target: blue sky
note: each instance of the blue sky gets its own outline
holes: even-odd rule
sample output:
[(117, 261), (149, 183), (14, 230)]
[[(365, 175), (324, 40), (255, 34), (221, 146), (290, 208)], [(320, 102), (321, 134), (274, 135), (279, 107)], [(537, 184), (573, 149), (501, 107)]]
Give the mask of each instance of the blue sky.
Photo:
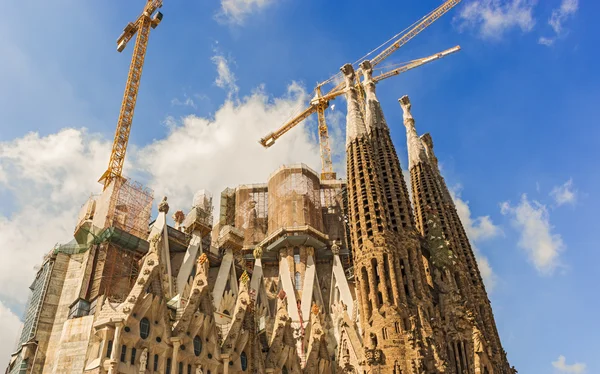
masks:
[[(485, 276), (501, 338), (511, 363), (522, 373), (599, 373), (597, 299), (595, 272), (600, 256), (594, 247), (599, 200), (594, 188), (600, 184), (595, 160), (600, 160), (600, 77), (597, 68), (600, 29), (595, 18), (600, 4), (573, 0), (466, 0), (393, 55), (391, 63), (410, 61), (460, 44), (461, 52), (378, 84), (377, 90), (404, 169), (407, 165), (404, 129), (397, 99), (407, 93), (411, 98), (418, 132), (431, 132), (442, 169), (475, 247)], [(167, 195), (174, 208), (186, 210), (196, 189), (208, 188), (216, 197), (224, 187), (265, 181), (270, 172), (283, 163), (304, 162), (320, 170), (314, 118), (292, 131), (266, 152), (256, 140), (276, 128), (306, 101), (316, 82), (329, 78), (345, 63), (354, 61), (441, 4), (438, 0), (407, 1), (339, 2), (276, 0), (165, 1), (163, 22), (152, 32), (131, 137), (125, 173), (153, 187), (156, 197)], [(117, 54), (114, 43), (124, 26), (138, 15), (144, 1), (107, 1), (100, 5), (70, 0), (50, 2), (28, 0), (3, 3), (4, 20), (0, 25), (0, 185), (0, 325), (8, 338), (0, 344), (0, 367), (8, 360), (35, 266), (56, 242), (69, 242), (78, 209), (90, 193), (101, 192), (96, 181), (106, 167), (132, 49)], [(335, 110), (327, 110), (337, 170), (343, 172), (344, 100), (337, 100)]]

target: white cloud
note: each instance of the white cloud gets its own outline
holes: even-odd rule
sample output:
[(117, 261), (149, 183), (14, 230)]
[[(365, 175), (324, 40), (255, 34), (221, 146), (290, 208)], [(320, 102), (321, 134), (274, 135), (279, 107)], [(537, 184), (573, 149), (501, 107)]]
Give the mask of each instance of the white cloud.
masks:
[(554, 44), (555, 40), (554, 38), (541, 37), (538, 39), (538, 43), (542, 45), (548, 46), (552, 46)]
[(559, 8), (553, 10), (551, 17), (548, 22), (558, 36), (563, 32), (563, 25), (564, 21), (577, 12), (578, 8), (578, 0), (562, 0), (561, 5)]
[(566, 204), (575, 204), (577, 199), (577, 192), (574, 188), (572, 179), (570, 179), (562, 185), (554, 187), (550, 194), (553, 198), (558, 206)]
[(233, 187), (245, 183), (261, 183), (266, 182), (270, 173), (283, 164), (302, 162), (306, 163), (316, 171), (320, 170), (319, 152), (316, 140), (302, 124), (298, 126), (268, 149), (264, 149), (258, 142), (261, 137), (281, 125), (300, 104), (305, 104), (306, 94), (302, 88), (294, 83), (289, 86), (287, 96), (270, 102), (266, 93), (260, 88), (250, 96), (244, 98), (237, 104), (229, 100), (215, 113), (214, 118), (205, 118), (194, 116), (184, 117), (178, 127), (173, 128), (166, 138), (157, 141), (141, 149), (136, 160), (137, 168), (142, 169), (150, 175), (150, 185), (156, 192), (156, 196), (167, 195), (173, 209), (187, 210), (191, 204), (193, 194), (199, 189), (207, 189), (213, 192), (213, 196), (218, 199), (221, 191), (226, 187)]
[(86, 132), (85, 130), (66, 129), (54, 134), (42, 137), (35, 133), (30, 133), (23, 137), (9, 142), (0, 142), (0, 164), (12, 177), (0, 183), (0, 189), (9, 193), (16, 209), (10, 216), (0, 215), (0, 257), (4, 259), (0, 263), (0, 299), (11, 304), (25, 302), (28, 296), (27, 287), (33, 279), (33, 267), (41, 262), (43, 255), (51, 250), (56, 243), (67, 241), (72, 235), (77, 212), (92, 191), (99, 192), (100, 185), (96, 182), (107, 165), (110, 147), (108, 142)]
[(543, 45), (549, 46), (553, 45), (557, 37), (563, 36), (565, 34), (563, 25), (566, 20), (572, 16), (578, 11), (579, 7), (579, 0), (562, 0), (561, 4), (559, 8), (553, 10), (550, 18), (547, 23), (551, 26), (554, 31), (555, 35), (554, 37), (541, 37), (538, 42)]
[(235, 75), (231, 70), (229, 65), (230, 63), (223, 55), (219, 54), (213, 56), (211, 60), (216, 65), (217, 71), (217, 77), (215, 80), (215, 84), (219, 87), (226, 90), (228, 94), (229, 99), (238, 93), (239, 89), (236, 83), (236, 79)]
[(560, 355), (557, 360), (552, 362), (552, 366), (557, 369), (556, 372), (561, 373), (583, 374), (586, 370), (586, 363), (576, 363), (570, 365), (566, 364), (566, 359), (564, 356)]
[(456, 185), (450, 192), (454, 201), (459, 217), (469, 238), (478, 263), (479, 270), (481, 274), (487, 289), (492, 291), (497, 282), (497, 277), (492, 268), (487, 257), (483, 255), (476, 245), (478, 243), (495, 237), (501, 234), (502, 230), (494, 224), (489, 216), (483, 216), (472, 218), (468, 201), (462, 200), (461, 195), (461, 187)]
[(226, 23), (238, 25), (242, 25), (251, 14), (258, 12), (274, 2), (274, 0), (221, 0), (221, 10), (216, 16), (216, 20)]
[(514, 225), (520, 232), (520, 237), (518, 245), (526, 251), (529, 258), (539, 273), (546, 275), (552, 274), (556, 267), (560, 265), (559, 255), (566, 248), (560, 235), (552, 233), (553, 228), (550, 224), (548, 210), (545, 206), (536, 201), (530, 202), (525, 194), (523, 194), (521, 200), (517, 206), (512, 207), (508, 201), (501, 204), (501, 210), (502, 214), (510, 216)]
[(535, 24), (535, 20), (533, 14), (533, 9), (537, 0), (474, 0), (464, 6), (458, 17), (460, 21), (460, 29), (469, 28), (477, 29), (481, 37), (488, 39), (500, 39), (506, 31), (515, 28), (519, 28), (524, 32), (528, 32), (532, 30)]
[(2, 331), (3, 339), (0, 339), (0, 367), (6, 367), (11, 354), (14, 352), (15, 345), (17, 341), (17, 337), (20, 331), (22, 325), (18, 317), (0, 301), (0, 331)]

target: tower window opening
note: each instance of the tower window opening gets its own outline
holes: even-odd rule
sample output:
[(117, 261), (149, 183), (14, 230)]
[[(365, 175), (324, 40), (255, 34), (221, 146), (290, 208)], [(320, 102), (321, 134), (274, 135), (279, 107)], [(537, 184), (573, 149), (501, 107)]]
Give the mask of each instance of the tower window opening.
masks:
[(295, 282), (296, 290), (302, 290), (302, 285), (301, 276), (300, 272), (296, 272), (295, 275)]
[(166, 362), (165, 373), (166, 374), (171, 374), (172, 359), (170, 358), (168, 358)]
[(131, 351), (130, 363), (133, 365), (134, 364), (135, 364), (136, 355), (137, 351), (135, 347), (133, 347)]
[(109, 358), (111, 357), (113, 345), (113, 341), (111, 340), (109, 340), (107, 344), (107, 352), (106, 357)]
[(158, 371), (159, 363), (159, 358), (158, 354), (155, 354), (154, 356), (153, 369), (154, 371)]
[(126, 353), (127, 349), (126, 345), (122, 345), (120, 359), (121, 362), (126, 362)]
[(140, 336), (143, 340), (144, 339), (148, 338), (150, 331), (150, 323), (148, 319), (146, 318), (142, 318), (142, 319), (140, 322)]

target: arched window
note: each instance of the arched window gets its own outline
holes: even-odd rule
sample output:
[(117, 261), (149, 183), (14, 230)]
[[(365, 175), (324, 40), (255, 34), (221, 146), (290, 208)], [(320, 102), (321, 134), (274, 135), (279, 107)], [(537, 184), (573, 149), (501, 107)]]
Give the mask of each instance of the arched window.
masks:
[(153, 367), (153, 371), (158, 371), (159, 362), (159, 358), (158, 354), (155, 354), (154, 357)]
[(301, 276), (300, 272), (296, 272), (295, 275), (295, 282), (296, 290), (302, 290), (302, 285)]
[(107, 352), (106, 357), (109, 358), (111, 357), (113, 345), (113, 341), (111, 340), (109, 340), (107, 344)]
[(149, 338), (148, 337), (150, 333), (150, 323), (148, 319), (147, 318), (143, 318), (140, 322), (140, 337), (143, 339)]
[(131, 354), (130, 362), (132, 365), (135, 364), (136, 355), (137, 351), (136, 348), (132, 348), (131, 353)]
[(202, 349), (202, 344), (201, 339), (199, 336), (195, 336), (193, 340), (194, 353), (196, 356), (200, 356)]
[(168, 358), (166, 363), (165, 374), (171, 374), (172, 359), (170, 358)]
[(247, 356), (245, 352), (242, 352), (240, 356), (241, 367), (242, 371), (246, 371), (247, 369), (247, 365), (248, 361), (247, 360)]
[(192, 367), (189, 363), (187, 366), (187, 374), (192, 374)]
[(127, 349), (126, 345), (122, 345), (120, 359), (121, 362), (126, 362), (126, 353)]
[(178, 374), (184, 374), (184, 366), (183, 362), (179, 362), (178, 367)]

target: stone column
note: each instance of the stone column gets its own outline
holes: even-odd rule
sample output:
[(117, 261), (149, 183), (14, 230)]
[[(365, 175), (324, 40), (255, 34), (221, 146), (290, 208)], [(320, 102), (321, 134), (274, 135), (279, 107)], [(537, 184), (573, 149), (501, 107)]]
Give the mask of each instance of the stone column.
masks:
[(388, 263), (389, 269), (385, 269), (390, 271), (389, 277), (391, 278), (392, 294), (394, 300), (394, 304), (397, 306), (400, 306), (400, 293), (398, 289), (398, 280), (396, 270), (396, 262), (395, 257), (396, 256), (392, 255), (388, 257)]
[(367, 267), (368, 272), (369, 276), (369, 283), (371, 303), (373, 310), (378, 310), (378, 301), (376, 289), (377, 291), (379, 288), (375, 282), (376, 277), (375, 274), (374, 270), (371, 263), (369, 261), (369, 265)]
[(120, 345), (121, 347), (120, 340), (121, 330), (123, 326), (123, 320), (115, 322), (115, 330), (112, 349), (109, 365), (109, 369), (108, 374), (117, 374), (118, 370), (117, 369), (119, 361), (117, 355), (121, 354), (120, 353)]
[(221, 357), (223, 364), (223, 374), (228, 374), (229, 368), (229, 354), (222, 354)]
[(178, 357), (179, 349), (181, 344), (180, 337), (173, 337), (172, 336), (171, 341), (173, 345), (172, 364), (171, 370), (172, 374), (177, 372), (178, 364)]

